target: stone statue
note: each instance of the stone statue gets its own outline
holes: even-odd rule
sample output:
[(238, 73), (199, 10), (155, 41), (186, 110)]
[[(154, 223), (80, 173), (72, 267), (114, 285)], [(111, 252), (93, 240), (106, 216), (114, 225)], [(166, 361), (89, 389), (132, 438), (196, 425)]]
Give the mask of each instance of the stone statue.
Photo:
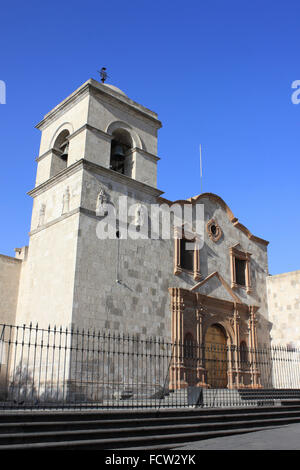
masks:
[(145, 218), (144, 208), (141, 203), (137, 204), (135, 210), (135, 214), (133, 223), (136, 227), (140, 227), (144, 224)]
[(107, 215), (108, 213), (108, 209), (107, 205), (108, 201), (108, 196), (103, 189), (102, 187), (98, 195), (96, 205), (96, 215), (100, 217), (103, 217)]
[(64, 194), (63, 194), (62, 211), (62, 215), (69, 212), (70, 194), (70, 192), (69, 187), (67, 187)]
[(44, 225), (45, 214), (46, 210), (46, 204), (44, 203), (42, 203), (40, 207), (39, 214), (39, 219), (38, 226)]

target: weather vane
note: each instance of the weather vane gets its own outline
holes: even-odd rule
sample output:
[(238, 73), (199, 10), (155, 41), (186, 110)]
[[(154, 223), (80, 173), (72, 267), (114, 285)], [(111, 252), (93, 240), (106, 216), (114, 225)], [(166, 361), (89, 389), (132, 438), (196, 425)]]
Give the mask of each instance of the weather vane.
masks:
[(100, 75), (102, 83), (104, 83), (108, 77), (106, 70), (106, 67), (102, 67), (100, 71), (97, 72), (100, 74)]

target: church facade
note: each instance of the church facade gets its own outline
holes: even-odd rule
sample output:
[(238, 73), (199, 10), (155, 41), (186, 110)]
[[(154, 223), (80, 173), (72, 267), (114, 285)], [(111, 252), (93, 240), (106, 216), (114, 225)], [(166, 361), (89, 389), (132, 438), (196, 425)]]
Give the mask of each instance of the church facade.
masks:
[[(199, 345), (217, 343), (251, 350), (269, 345), (271, 324), (268, 319), (266, 280), (268, 273), (267, 241), (252, 234), (235, 216), (220, 196), (210, 193), (201, 194), (182, 201), (168, 201), (157, 187), (157, 136), (161, 123), (154, 112), (133, 101), (117, 88), (91, 79), (47, 114), (37, 127), (41, 132), (40, 152), (37, 161), (36, 186), (28, 193), (33, 199), (29, 246), (16, 249), (16, 258), (0, 255), (0, 277), (1, 323), (21, 325), (32, 323), (44, 328), (53, 325), (134, 333), (144, 337), (154, 336), (162, 337), (175, 344), (176, 357), (181, 357), (184, 343), (189, 341)], [(136, 235), (145, 221), (145, 216), (141, 217), (141, 210), (150, 215), (153, 205), (169, 208), (189, 206), (193, 214), (202, 207), (202, 233), (198, 234), (194, 222), (180, 225), (171, 217), (170, 237), (124, 237), (128, 222), (136, 228)], [(209, 386), (200, 351), (193, 375), (187, 374), (188, 364), (181, 360), (173, 362), (170, 373), (170, 389), (177, 389), (192, 385)], [(241, 371), (238, 356), (233, 352), (229, 362), (237, 366), (227, 371), (223, 387), (260, 387), (259, 370)], [(99, 237), (99, 223), (108, 216), (108, 206), (116, 209), (115, 237)], [(126, 200), (129, 207), (135, 207), (125, 224), (118, 215), (119, 200)]]

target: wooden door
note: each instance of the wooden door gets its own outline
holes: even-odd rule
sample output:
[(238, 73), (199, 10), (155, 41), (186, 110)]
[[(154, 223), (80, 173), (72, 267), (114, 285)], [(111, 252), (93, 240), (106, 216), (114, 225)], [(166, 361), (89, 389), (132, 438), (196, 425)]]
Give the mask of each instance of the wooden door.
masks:
[(220, 326), (216, 325), (211, 325), (207, 330), (205, 337), (205, 366), (207, 373), (207, 383), (213, 388), (227, 388), (227, 343), (225, 334), (223, 330)]

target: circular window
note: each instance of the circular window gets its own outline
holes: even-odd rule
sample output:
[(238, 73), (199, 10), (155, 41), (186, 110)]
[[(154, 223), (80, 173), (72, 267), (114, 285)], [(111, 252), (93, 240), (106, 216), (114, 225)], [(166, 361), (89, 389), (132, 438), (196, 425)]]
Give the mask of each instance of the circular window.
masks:
[(217, 227), (213, 224), (211, 227), (211, 233), (214, 235), (216, 235), (217, 229)]
[(206, 228), (210, 239), (215, 242), (216, 242), (220, 239), (222, 235), (222, 231), (220, 227), (217, 222), (213, 219), (211, 219), (207, 224)]

